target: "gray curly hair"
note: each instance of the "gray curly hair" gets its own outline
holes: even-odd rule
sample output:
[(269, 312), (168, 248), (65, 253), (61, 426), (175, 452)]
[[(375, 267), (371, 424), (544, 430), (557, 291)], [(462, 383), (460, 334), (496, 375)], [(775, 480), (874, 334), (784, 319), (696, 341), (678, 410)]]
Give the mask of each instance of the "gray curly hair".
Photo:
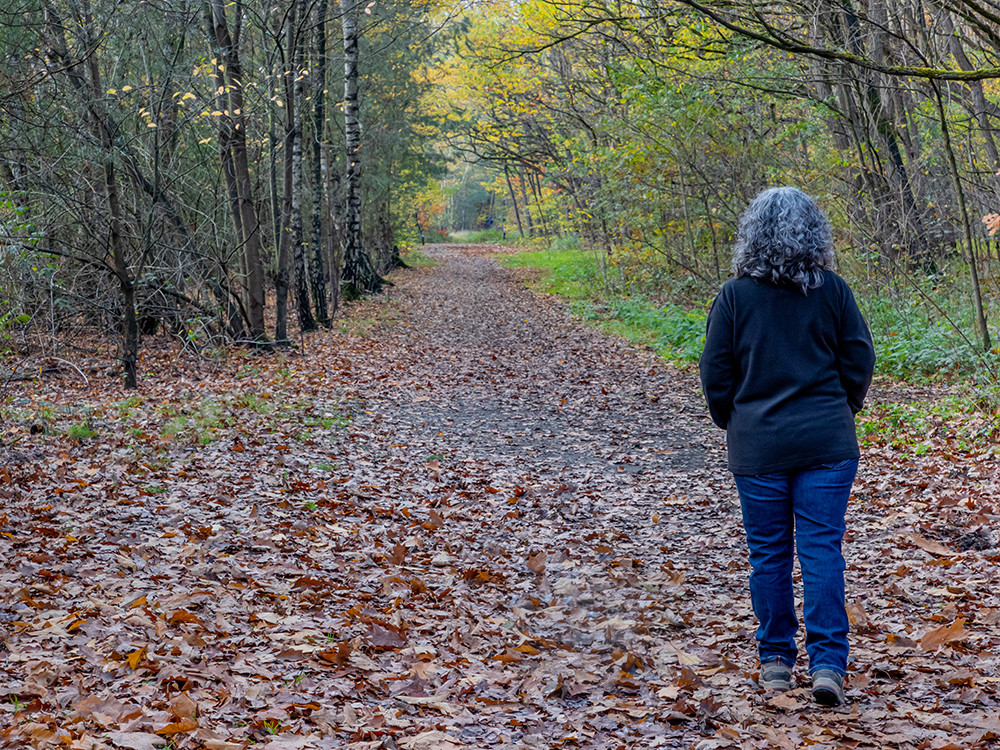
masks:
[(777, 187), (764, 190), (753, 199), (741, 217), (733, 254), (732, 269), (735, 276), (749, 276), (783, 286), (797, 286), (805, 294), (823, 284), (823, 270), (833, 270), (835, 262), (831, 225), (825, 214), (813, 198), (793, 187)]

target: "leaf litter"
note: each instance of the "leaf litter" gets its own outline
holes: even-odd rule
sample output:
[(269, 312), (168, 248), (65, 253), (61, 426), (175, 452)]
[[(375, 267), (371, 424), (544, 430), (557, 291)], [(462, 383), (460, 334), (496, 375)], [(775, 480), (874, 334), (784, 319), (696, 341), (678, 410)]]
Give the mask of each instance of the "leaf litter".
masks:
[[(440, 245), (428, 251), (441, 265), (396, 273), (388, 299), (355, 304), (344, 331), (311, 335), (285, 356), (234, 356), (217, 363), (189, 360), (168, 343), (149, 348), (145, 368), (154, 374), (136, 395), (122, 391), (91, 362), (89, 383), (70, 375), (21, 384), (8, 401), (0, 469), (0, 561), (2, 650), (0, 740), (5, 747), (103, 749), (370, 748), (556, 747), (789, 748), (805, 746), (928, 749), (994, 747), (1000, 734), (997, 693), (1000, 609), (996, 567), (997, 462), (992, 454), (965, 454), (944, 442), (921, 457), (907, 457), (887, 443), (866, 450), (849, 515), (846, 549), (853, 652), (846, 709), (831, 711), (811, 703), (803, 664), (790, 694), (759, 691), (738, 500), (726, 468), (722, 436), (707, 420), (694, 373), (585, 327), (555, 301), (526, 290), (523, 271), (500, 269), (486, 247)], [(82, 419), (95, 437), (72, 440), (66, 424)]]

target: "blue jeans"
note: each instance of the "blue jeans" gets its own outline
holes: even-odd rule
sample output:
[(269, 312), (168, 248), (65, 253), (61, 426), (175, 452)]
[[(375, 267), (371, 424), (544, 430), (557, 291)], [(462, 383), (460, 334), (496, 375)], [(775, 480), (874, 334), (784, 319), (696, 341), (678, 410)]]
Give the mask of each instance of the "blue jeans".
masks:
[(795, 613), (792, 574), (794, 553), (797, 547), (803, 584), (806, 643), (810, 674), (819, 669), (830, 669), (842, 675), (846, 673), (849, 624), (845, 606), (844, 561), (841, 545), (845, 529), (845, 512), (859, 461), (852, 459), (796, 471), (757, 475), (734, 475), (740, 497), (752, 571), (750, 578), (751, 601), (760, 625), (756, 635), (761, 664), (779, 657), (788, 666), (794, 666), (797, 654), (795, 639), (799, 624)]

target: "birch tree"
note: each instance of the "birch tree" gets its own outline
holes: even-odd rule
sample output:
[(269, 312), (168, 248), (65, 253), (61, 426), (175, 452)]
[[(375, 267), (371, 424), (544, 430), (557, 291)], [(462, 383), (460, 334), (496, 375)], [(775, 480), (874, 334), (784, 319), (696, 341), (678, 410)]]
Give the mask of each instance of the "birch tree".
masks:
[(343, 270), (341, 276), (345, 297), (351, 298), (379, 290), (384, 281), (376, 272), (362, 241), (361, 184), (362, 174), (361, 143), (362, 133), (359, 112), (359, 35), (357, 14), (359, 3), (354, 0), (339, 0), (343, 34), (344, 64), (344, 132), (346, 156), (345, 190), (344, 255)]

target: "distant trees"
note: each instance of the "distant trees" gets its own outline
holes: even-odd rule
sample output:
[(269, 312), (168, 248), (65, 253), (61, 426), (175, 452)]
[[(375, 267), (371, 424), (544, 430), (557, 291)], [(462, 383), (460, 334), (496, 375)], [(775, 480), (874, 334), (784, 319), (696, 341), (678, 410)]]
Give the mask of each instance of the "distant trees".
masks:
[(853, 257), (890, 279), (910, 268), (932, 269), (958, 250), (969, 269), (969, 291), (981, 347), (990, 346), (977, 271), (988, 250), (979, 218), (1000, 206), (996, 53), (1000, 50), (991, 8), (966, 2), (921, 4), (892, 0), (776, 4), (709, 0), (593, 2), (531, 0), (517, 4), (492, 3), (491, 12), (475, 19), (455, 98), (465, 130), (463, 142), (476, 158), (494, 166), (494, 193), (515, 204), (533, 233), (571, 231), (602, 251), (620, 283), (645, 286), (717, 283), (727, 264), (727, 251), (739, 212), (753, 194), (768, 184), (792, 182), (823, 196)]
[[(437, 43), (428, 31), (441, 13), (433, 3), (302, 0), (178, 0), (164, 5), (119, 3), (112, 0), (16, 0), (0, 10), (0, 241), (0, 327), (15, 324), (36, 331), (35, 344), (56, 347), (82, 330), (117, 331), (126, 385), (135, 386), (140, 338), (162, 325), (186, 344), (202, 348), (227, 341), (271, 345), (265, 321), (273, 315), (275, 343), (288, 342), (287, 301), (290, 290), (300, 331), (330, 324), (342, 279), (362, 293), (371, 291), (401, 232), (412, 234), (412, 198), (439, 168), (431, 154), (434, 131), (405, 123), (420, 121), (420, 98), (427, 91), (421, 72), (436, 57)], [(387, 151), (367, 147), (360, 124), (392, 110), (395, 130), (405, 134)], [(397, 64), (396, 49), (408, 50), (407, 65)], [(339, 88), (351, 94), (339, 105)]]

